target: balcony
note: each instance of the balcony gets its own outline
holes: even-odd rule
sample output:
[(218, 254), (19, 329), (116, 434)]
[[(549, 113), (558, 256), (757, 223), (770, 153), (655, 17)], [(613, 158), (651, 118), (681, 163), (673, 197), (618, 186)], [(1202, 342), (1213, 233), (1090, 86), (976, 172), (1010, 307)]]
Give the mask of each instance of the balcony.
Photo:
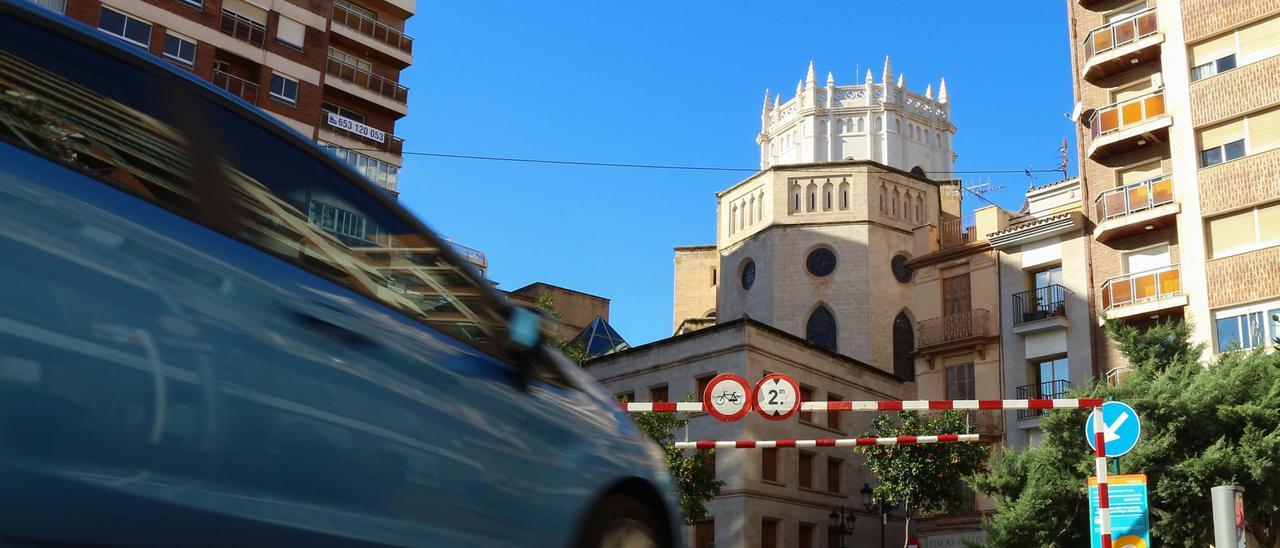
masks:
[(1100, 80), (1119, 73), (1146, 62), (1158, 61), (1161, 51), (1163, 36), (1158, 27), (1156, 8), (1150, 8), (1125, 18), (1094, 29), (1087, 35), (1083, 46), (1085, 59), (1082, 69), (1084, 79), (1096, 83)]
[(388, 78), (375, 74), (368, 70), (344, 62), (334, 58), (327, 58), (326, 73), (341, 82), (335, 82), (331, 79), (326, 79), (326, 85), (331, 85), (402, 114), (407, 112), (407, 102), (408, 88)]
[(1101, 286), (1101, 293), (1104, 319), (1117, 319), (1141, 315), (1145, 315), (1186, 306), (1189, 298), (1181, 292), (1180, 265), (1172, 265), (1166, 267), (1108, 278)]
[(212, 76), (211, 81), (213, 84), (250, 103), (256, 105), (260, 85), (222, 71), (214, 70)]
[(974, 309), (969, 311), (921, 321), (918, 324), (919, 341), (918, 346), (921, 350), (932, 349), (931, 347), (958, 346), (979, 341), (991, 337), (990, 324), (990, 312), (984, 309)]
[(1181, 207), (1174, 201), (1173, 184), (1169, 175), (1159, 177), (1106, 191), (1099, 195), (1095, 200), (1096, 222), (1094, 236), (1097, 241), (1104, 242), (1170, 226), (1176, 223), (1176, 217)]
[(332, 20), (336, 24), (334, 30), (345, 28), (353, 32), (345, 34), (362, 42), (366, 42), (384, 52), (407, 63), (411, 62), (411, 54), (414, 40), (401, 31), (383, 23), (352, 11), (342, 5), (334, 5)]
[(219, 30), (226, 34), (260, 48), (264, 48), (266, 31), (266, 26), (233, 12), (223, 9), (221, 16)]
[[(1016, 399), (1057, 399), (1066, 397), (1067, 393), (1070, 389), (1070, 382), (1064, 379), (1060, 379), (1016, 387)], [(1019, 409), (1015, 418), (1020, 421), (1039, 417), (1044, 414), (1047, 410), (1033, 409)]]
[(458, 243), (449, 238), (444, 238), (455, 253), (459, 254), (463, 259), (470, 263), (478, 269), (483, 277), (487, 272), (487, 257), (485, 253), (481, 251)]
[(1107, 106), (1094, 111), (1089, 118), (1091, 140), (1088, 150), (1089, 157), (1094, 160), (1126, 153), (1153, 142), (1167, 140), (1171, 120), (1165, 109), (1163, 89), (1150, 94)]
[[(333, 139), (336, 145), (358, 152), (368, 152), (373, 151), (389, 153), (395, 157), (402, 156), (403, 140), (391, 134), (335, 114), (331, 116), (329, 112), (322, 112), (319, 125), (322, 132), (332, 132), (328, 134), (322, 134), (321, 138), (328, 140)], [(398, 166), (400, 162), (389, 162)], [(379, 156), (379, 160), (387, 160)]]
[(1016, 293), (1012, 296), (1012, 316), (1015, 333), (1025, 334), (1047, 330), (1056, 327), (1066, 327), (1066, 297), (1069, 292), (1065, 287), (1057, 284), (1053, 284), (1027, 291)]
[(971, 216), (942, 222), (939, 227), (939, 249), (945, 249), (964, 245), (975, 242), (979, 239), (977, 234), (975, 217)]

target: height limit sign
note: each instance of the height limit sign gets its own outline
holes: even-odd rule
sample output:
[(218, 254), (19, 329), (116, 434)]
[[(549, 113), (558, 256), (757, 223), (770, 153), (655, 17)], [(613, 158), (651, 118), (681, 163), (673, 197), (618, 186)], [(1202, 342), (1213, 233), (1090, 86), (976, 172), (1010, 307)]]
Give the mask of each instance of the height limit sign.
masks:
[(779, 421), (789, 418), (798, 411), (801, 402), (799, 387), (795, 380), (786, 375), (778, 374), (770, 374), (761, 379), (755, 387), (755, 408), (760, 415), (769, 420)]

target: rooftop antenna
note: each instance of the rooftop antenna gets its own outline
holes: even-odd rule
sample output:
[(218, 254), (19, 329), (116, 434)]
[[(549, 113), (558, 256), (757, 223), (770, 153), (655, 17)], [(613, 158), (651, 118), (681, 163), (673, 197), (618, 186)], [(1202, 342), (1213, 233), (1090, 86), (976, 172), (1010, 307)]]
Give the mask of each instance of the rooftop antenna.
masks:
[(990, 176), (979, 178), (975, 183), (965, 186), (964, 190), (979, 196), (1000, 190), (1004, 188), (1004, 185), (992, 185), (990, 181)]
[(1033, 166), (1029, 164), (1024, 170), (1024, 174), (1030, 179), (1030, 187), (1033, 188), (1036, 186), (1036, 182), (1035, 177), (1033, 173)]
[(1068, 155), (1069, 148), (1067, 139), (1064, 136), (1061, 146), (1059, 150), (1060, 154), (1060, 165), (1064, 180), (1068, 179), (1068, 164), (1069, 160)]

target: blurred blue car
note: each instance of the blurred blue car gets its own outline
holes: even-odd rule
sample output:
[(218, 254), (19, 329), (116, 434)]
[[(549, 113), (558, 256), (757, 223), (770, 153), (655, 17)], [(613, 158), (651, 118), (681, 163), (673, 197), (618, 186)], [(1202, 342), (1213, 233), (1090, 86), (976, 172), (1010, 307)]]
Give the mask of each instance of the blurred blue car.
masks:
[(32, 6), (0, 0), (0, 544), (219, 546), (268, 545), (584, 546), (672, 546), (679, 543), (679, 519), (661, 454), (590, 378), (541, 341), (538, 317), (513, 306), (447, 245), (387, 195), (305, 138), (239, 100), (134, 48), (122, 48), (99, 33)]

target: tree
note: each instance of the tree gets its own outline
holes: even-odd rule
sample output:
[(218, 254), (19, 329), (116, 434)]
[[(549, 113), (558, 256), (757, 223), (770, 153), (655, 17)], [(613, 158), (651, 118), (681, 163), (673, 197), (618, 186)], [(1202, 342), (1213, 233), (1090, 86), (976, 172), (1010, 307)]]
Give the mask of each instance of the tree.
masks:
[[(585, 345), (568, 341), (553, 340), (552, 342), (565, 356), (576, 364), (581, 365), (590, 357), (587, 353)], [(545, 313), (558, 322), (562, 319), (562, 315), (557, 311), (551, 292), (544, 289), (538, 295), (535, 299), (534, 306), (536, 309)]]
[[(1280, 354), (1263, 350), (1228, 352), (1205, 364), (1199, 361), (1203, 346), (1190, 344), (1187, 324), (1167, 321), (1144, 330), (1118, 323), (1108, 323), (1107, 330), (1132, 368), (1116, 387), (1100, 382), (1075, 391), (1070, 397), (1089, 397), (1128, 402), (1143, 421), (1142, 438), (1132, 452), (1118, 460), (1121, 473), (1145, 473), (1148, 477), (1153, 542), (1167, 546), (1204, 546), (1213, 542), (1210, 490), (1213, 486), (1232, 483), (1244, 486), (1247, 529), (1265, 548), (1280, 547)], [(1083, 434), (1087, 411), (1053, 411), (1041, 418), (1042, 446), (994, 456), (987, 472), (973, 481), (976, 489), (997, 498), (997, 513), (984, 523), (990, 545), (1087, 546), (1089, 542), (1086, 478), (1093, 474), (1093, 457)]]
[(675, 484), (681, 510), (685, 523), (691, 525), (705, 519), (706, 513), (705, 502), (718, 495), (725, 482), (715, 479), (713, 460), (714, 450), (689, 453), (675, 448), (673, 432), (681, 430), (687, 425), (688, 419), (684, 414), (670, 413), (644, 413), (633, 413), (633, 418), (642, 431), (661, 446), (664, 452), (666, 463)]
[[(976, 474), (988, 459), (986, 446), (964, 443), (960, 444), (919, 444), (858, 447), (857, 451), (867, 455), (867, 466), (879, 481), (873, 495), (879, 499), (900, 504), (907, 512), (904, 538), (910, 538), (910, 516), (912, 510), (924, 514), (939, 512), (962, 503), (967, 491), (964, 478)], [(953, 411), (922, 417), (914, 411), (901, 412), (898, 421), (887, 415), (878, 415), (870, 422), (876, 437), (913, 436), (966, 432), (966, 418), (963, 412)]]

